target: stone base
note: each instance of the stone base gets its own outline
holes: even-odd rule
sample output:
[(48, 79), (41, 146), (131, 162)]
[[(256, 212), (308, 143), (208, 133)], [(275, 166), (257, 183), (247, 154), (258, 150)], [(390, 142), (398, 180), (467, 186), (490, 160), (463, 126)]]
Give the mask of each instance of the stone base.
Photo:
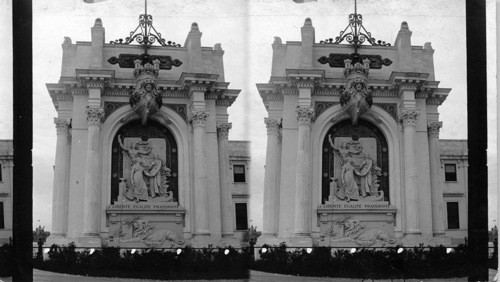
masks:
[(213, 247), (221, 247), (221, 240), (210, 236), (200, 236), (194, 235), (194, 237), (190, 240), (188, 244), (193, 248), (206, 248), (210, 246)]
[(229, 247), (238, 248), (242, 246), (242, 244), (241, 239), (237, 238), (236, 238), (233, 236), (223, 236), (220, 241), (219, 246), (225, 248), (225, 247)]
[(255, 245), (255, 248), (262, 248), (263, 245), (274, 246), (279, 246), (280, 244), (285, 242), (287, 240), (284, 238), (279, 238), (275, 236), (269, 235), (261, 235), (260, 238), (259, 236)]
[(89, 236), (87, 237), (82, 237), (80, 238), (78, 244), (79, 242), (78, 247), (93, 248), (99, 248), (102, 246), (102, 242), (100, 237), (96, 236)]
[(401, 245), (405, 247), (413, 247), (423, 245), (424, 247), (431, 246), (438, 246), (442, 245), (446, 247), (452, 246), (451, 239), (451, 238), (443, 236), (429, 237), (423, 236), (419, 234), (405, 234), (403, 238), (401, 240)]
[(59, 246), (67, 246), (70, 244), (68, 243), (74, 242), (74, 240), (70, 240), (64, 236), (54, 236), (50, 235), (47, 239), (44, 245), (44, 247), (49, 247), (55, 244)]

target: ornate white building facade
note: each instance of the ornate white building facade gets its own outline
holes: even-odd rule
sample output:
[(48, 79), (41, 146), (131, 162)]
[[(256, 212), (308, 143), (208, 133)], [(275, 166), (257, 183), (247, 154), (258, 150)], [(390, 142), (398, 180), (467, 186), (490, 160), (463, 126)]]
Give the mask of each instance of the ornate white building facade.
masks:
[(236, 99), (240, 90), (229, 89), (224, 77), (223, 52), (220, 44), (210, 47), (201, 47), (201, 31), (194, 22), (183, 45), (163, 39), (152, 26), (152, 16), (141, 15), (141, 29), (152, 33), (132, 34), (128, 37), (106, 43), (104, 26), (99, 18), (91, 29), (91, 41), (74, 43), (67, 37), (62, 45), (63, 59), (60, 81), (47, 87), (58, 114), (54, 121), (57, 129), (57, 145), (55, 167), (52, 226), (50, 241), (61, 243), (75, 242), (79, 246), (163, 247), (176, 246), (238, 245), (239, 241), (234, 237), (234, 207), (232, 199), (228, 144), (229, 123), (227, 109)]
[(411, 32), (406, 22), (402, 23), (394, 45), (374, 40), (362, 25), (361, 15), (352, 14), (350, 25), (336, 38), (318, 42), (315, 38), (315, 30), (310, 19), (306, 19), (301, 31), (301, 41), (288, 41), (284, 44), (279, 36), (274, 39), (271, 77), (268, 83), (256, 85), (269, 114), (265, 120), (268, 135), (264, 189), (263, 235), (259, 238), (258, 245), (286, 243), (290, 246), (383, 246), (430, 244), (451, 244), (445, 225), (445, 209), (441, 174), (439, 131), (443, 123), (439, 121), (438, 109), (452, 89), (440, 88), (434, 72), (433, 51), (430, 42), (418, 47), (411, 44)]

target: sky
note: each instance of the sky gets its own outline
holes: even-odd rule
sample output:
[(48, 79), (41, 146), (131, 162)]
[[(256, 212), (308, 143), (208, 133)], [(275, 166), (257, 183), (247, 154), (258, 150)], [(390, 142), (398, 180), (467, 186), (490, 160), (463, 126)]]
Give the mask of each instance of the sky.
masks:
[[(230, 140), (248, 140), (252, 142), (250, 215), (250, 222), (261, 230), (266, 141), (267, 137), (264, 118), (267, 114), (257, 90), (255, 84), (268, 82), (271, 70), (272, 52), (271, 45), (276, 35), (284, 41), (300, 41), (300, 30), (306, 17), (310, 17), (316, 32), (316, 41), (337, 36), (346, 26), (354, 5), (352, 0), (321, 0), (297, 5), (291, 0), (220, 0), (216, 1), (200, 0), (148, 0), (148, 11), (153, 17), (153, 24), (165, 39), (183, 44), (192, 22), (197, 22), (202, 33), (202, 46), (213, 47), (217, 42), (222, 44), (226, 82), (230, 82), (229, 88), (242, 90), (239, 97), (229, 110), (229, 118), (233, 125), (229, 136)], [(53, 119), (57, 114), (53, 106), (45, 84), (58, 82), (60, 75), (62, 55), (61, 45), (66, 35), (74, 41), (90, 41), (90, 30), (96, 18), (101, 18), (105, 30), (106, 42), (127, 36), (136, 27), (139, 14), (144, 13), (144, 0), (109, 0), (88, 5), (80, 0), (56, 1), (38, 0), (33, 2), (33, 200), (33, 226), (40, 224), (50, 230), (56, 135)], [(439, 137), (443, 139), (467, 139), (466, 94), (465, 1), (449, 0), (444, 1), (428, 0), (423, 1), (403, 0), (358, 0), (358, 13), (363, 15), (364, 25), (374, 38), (393, 43), (402, 21), (407, 21), (412, 34), (412, 45), (421, 46), (430, 41), (435, 50), (434, 59), (436, 77), (442, 88), (453, 88), (450, 94), (439, 110), (443, 126)], [(496, 69), (494, 0), (488, 0), (488, 51), (488, 158), (490, 227), (496, 218), (496, 164)], [(12, 93), (4, 89), (12, 89), (12, 68), (4, 67), (0, 69), (0, 79), (4, 88), (0, 110), (0, 139), (12, 139)], [(11, 34), (11, 0), (0, 0), (0, 33)], [(2, 44), (0, 55), (7, 60), (6, 66), (12, 66), (10, 44)]]

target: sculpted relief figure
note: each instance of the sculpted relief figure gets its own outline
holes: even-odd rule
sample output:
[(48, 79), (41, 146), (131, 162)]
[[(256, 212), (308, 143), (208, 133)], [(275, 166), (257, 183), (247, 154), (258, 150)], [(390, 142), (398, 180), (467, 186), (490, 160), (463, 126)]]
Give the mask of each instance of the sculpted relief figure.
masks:
[(181, 245), (184, 244), (184, 241), (179, 239), (177, 235), (171, 231), (167, 229), (159, 229), (154, 226), (150, 226), (150, 222), (140, 217), (135, 217), (126, 221), (122, 222), (121, 226), (116, 230), (112, 236), (112, 238), (118, 237), (120, 242), (142, 242), (149, 247), (160, 247), (164, 242), (169, 241), (173, 244)]
[(131, 144), (129, 149), (124, 146), (119, 134), (118, 141), (120, 146), (124, 152), (130, 159), (130, 173), (129, 178), (131, 186), (126, 188), (123, 195), (128, 199), (136, 202), (143, 201), (148, 201), (149, 198), (161, 197), (165, 201), (172, 201), (172, 191), (167, 191), (168, 186), (166, 177), (170, 177), (170, 169), (164, 165), (163, 161), (159, 157), (159, 156), (153, 153), (151, 145), (149, 141), (143, 141)]
[(378, 176), (381, 176), (381, 169), (375, 165), (374, 161), (369, 156), (363, 152), (363, 148), (361, 144), (358, 140), (353, 140), (348, 142), (344, 142), (339, 146), (335, 146), (329, 134), (329, 142), (331, 146), (341, 159), (341, 171), (340, 178), (332, 178), (330, 189), (336, 199), (349, 201), (352, 200), (375, 201), (383, 200), (384, 196), (383, 191), (379, 191)]
[(354, 242), (361, 246), (370, 246), (378, 242), (385, 243), (393, 244), (397, 241), (392, 238), (386, 233), (379, 229), (367, 229), (360, 221), (353, 219), (349, 219), (342, 222), (341, 225), (344, 230), (344, 237), (334, 240), (338, 242), (343, 241)]

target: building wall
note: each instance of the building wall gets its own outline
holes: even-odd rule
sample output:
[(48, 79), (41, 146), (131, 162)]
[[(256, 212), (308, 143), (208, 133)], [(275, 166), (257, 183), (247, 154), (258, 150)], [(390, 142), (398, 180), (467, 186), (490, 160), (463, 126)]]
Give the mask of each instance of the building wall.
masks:
[[(441, 185), (443, 193), (444, 202), (444, 209), (445, 227), (446, 235), (452, 238), (452, 243), (457, 243), (464, 242), (464, 238), (467, 237), (468, 215), (467, 217), (468, 201), (468, 181), (467, 177), (468, 171), (468, 159), (467, 140), (440, 140), (441, 164), (440, 173)], [(451, 202), (455, 202), (458, 203), (459, 228), (450, 229), (448, 217), (447, 203)], [(445, 170), (446, 164), (453, 165), (456, 167), (456, 181), (446, 181), (445, 176)]]
[(13, 184), (12, 180), (13, 174), (13, 140), (0, 140), (0, 163), (1, 169), (0, 192), (0, 202), (3, 206), (3, 218), (0, 218), (1, 222), (3, 219), (3, 226), (0, 226), (0, 245), (9, 242), (9, 239), (12, 235), (13, 213)]
[[(250, 210), (249, 202), (250, 194), (250, 141), (239, 141), (229, 140), (229, 175), (230, 179), (233, 204), (233, 208), (234, 216), (233, 215), (235, 237), (241, 238), (245, 230), (238, 230), (236, 224), (236, 203), (246, 203), (247, 209), (247, 227), (250, 227), (250, 223), (248, 217)], [(245, 176), (245, 181), (243, 182), (236, 181), (235, 177), (234, 168), (235, 165), (240, 166), (244, 166)]]

